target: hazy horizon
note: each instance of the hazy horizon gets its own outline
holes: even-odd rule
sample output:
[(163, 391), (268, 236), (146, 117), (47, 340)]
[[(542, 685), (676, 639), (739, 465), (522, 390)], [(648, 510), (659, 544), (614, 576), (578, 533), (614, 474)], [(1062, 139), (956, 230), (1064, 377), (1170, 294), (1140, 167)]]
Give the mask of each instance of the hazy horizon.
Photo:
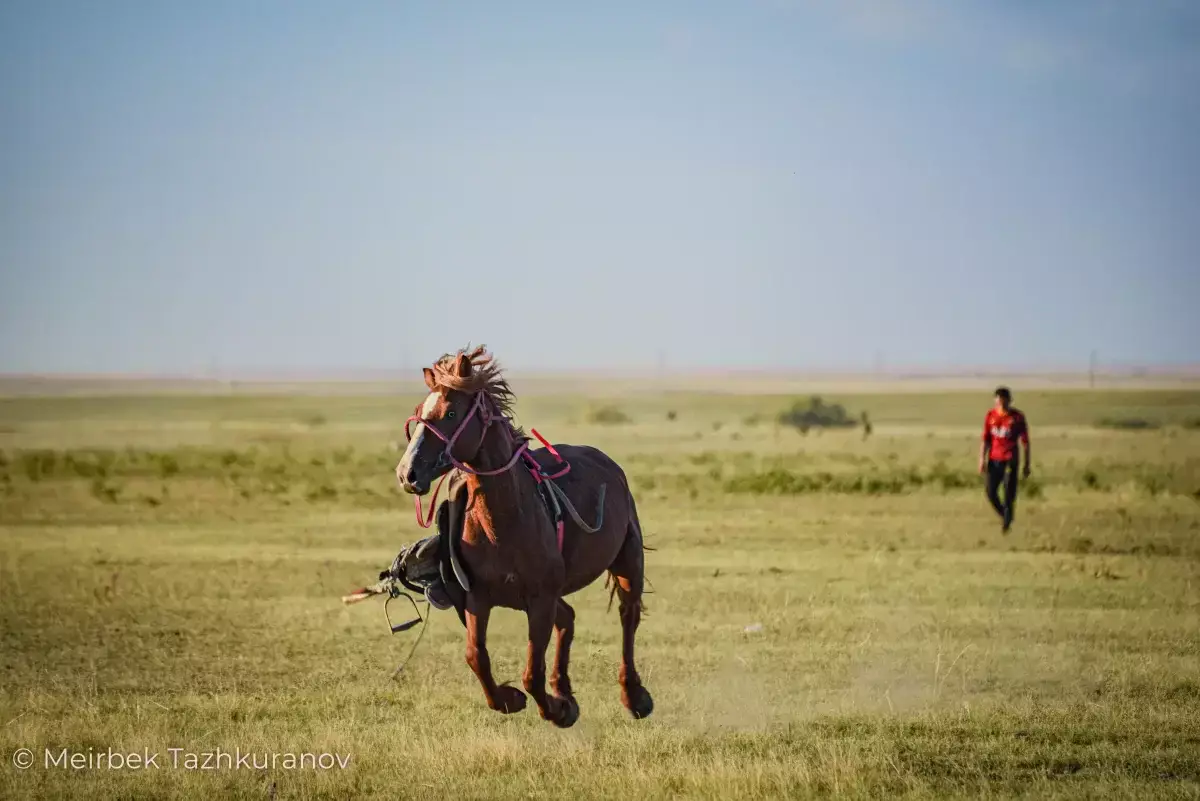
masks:
[(1102, 365), (1194, 366), (1200, 358), (1200, 6), (1184, 2), (983, 3), (786, 0), (579, 7), (530, 2), (441, 4), (222, 2), (201, 5), (63, 2), (0, 6), (0, 333), (0, 373), (185, 375), (413, 369), (468, 342), (485, 342), (513, 370), (611, 369), (846, 371), (1001, 368), (1086, 370), (1092, 349)]

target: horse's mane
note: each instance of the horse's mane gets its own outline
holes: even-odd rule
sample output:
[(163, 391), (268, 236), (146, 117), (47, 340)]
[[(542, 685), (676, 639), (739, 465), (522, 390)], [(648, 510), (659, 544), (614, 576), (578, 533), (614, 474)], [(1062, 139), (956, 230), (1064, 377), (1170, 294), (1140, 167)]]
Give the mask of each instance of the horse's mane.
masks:
[[(473, 349), (465, 348), (453, 354), (444, 354), (432, 366), (437, 385), (449, 389), (471, 394), (482, 392), (491, 400), (499, 414), (510, 423), (517, 437), (524, 437), (524, 432), (513, 423), (513, 407), (515, 396), (504, 374), (503, 368), (487, 350), (484, 344)], [(458, 358), (464, 355), (469, 359), (472, 368), (470, 375), (464, 378), (456, 374), (455, 367)]]

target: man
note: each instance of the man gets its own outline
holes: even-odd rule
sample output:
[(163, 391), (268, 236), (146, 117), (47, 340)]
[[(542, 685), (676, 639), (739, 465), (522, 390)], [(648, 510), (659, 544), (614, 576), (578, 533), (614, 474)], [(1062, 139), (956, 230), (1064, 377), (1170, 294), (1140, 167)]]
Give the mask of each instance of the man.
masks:
[[(1011, 391), (1006, 387), (998, 387), (994, 393), (995, 403), (985, 417), (979, 466), (979, 472), (987, 476), (987, 498), (1003, 521), (1002, 531), (1006, 533), (1010, 530), (1013, 519), (1018, 486), (1018, 473), (1019, 463), (1018, 442), (1024, 446), (1025, 457), (1021, 474), (1026, 478), (1030, 475), (1031, 469), (1029, 436), (1027, 423), (1024, 414), (1011, 405)], [(1001, 484), (1005, 487), (1004, 499), (1001, 503), (999, 491)]]

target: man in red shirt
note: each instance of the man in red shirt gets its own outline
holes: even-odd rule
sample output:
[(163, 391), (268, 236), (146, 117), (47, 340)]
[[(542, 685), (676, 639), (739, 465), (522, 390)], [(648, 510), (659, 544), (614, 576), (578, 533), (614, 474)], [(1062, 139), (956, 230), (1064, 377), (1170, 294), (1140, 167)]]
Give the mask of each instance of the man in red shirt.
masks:
[[(985, 418), (980, 456), (979, 471), (987, 476), (987, 497), (993, 507), (1003, 520), (1003, 532), (1008, 533), (1012, 523), (1018, 487), (1018, 471), (1019, 465), (1018, 442), (1023, 445), (1025, 455), (1022, 476), (1027, 478), (1031, 471), (1029, 435), (1027, 423), (1023, 413), (1011, 405), (1011, 391), (1005, 387), (999, 387), (995, 392), (995, 405), (988, 412)], [(1004, 499), (1001, 503), (998, 491), (1001, 484), (1005, 486)]]

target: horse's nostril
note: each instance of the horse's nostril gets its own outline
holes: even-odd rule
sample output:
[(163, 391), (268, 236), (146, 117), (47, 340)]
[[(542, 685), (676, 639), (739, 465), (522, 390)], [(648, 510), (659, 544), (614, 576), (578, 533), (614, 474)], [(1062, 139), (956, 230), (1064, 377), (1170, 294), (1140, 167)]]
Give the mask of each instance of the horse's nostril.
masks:
[(407, 484), (411, 486), (415, 486), (417, 479), (415, 468), (410, 468), (405, 476), (405, 480)]

